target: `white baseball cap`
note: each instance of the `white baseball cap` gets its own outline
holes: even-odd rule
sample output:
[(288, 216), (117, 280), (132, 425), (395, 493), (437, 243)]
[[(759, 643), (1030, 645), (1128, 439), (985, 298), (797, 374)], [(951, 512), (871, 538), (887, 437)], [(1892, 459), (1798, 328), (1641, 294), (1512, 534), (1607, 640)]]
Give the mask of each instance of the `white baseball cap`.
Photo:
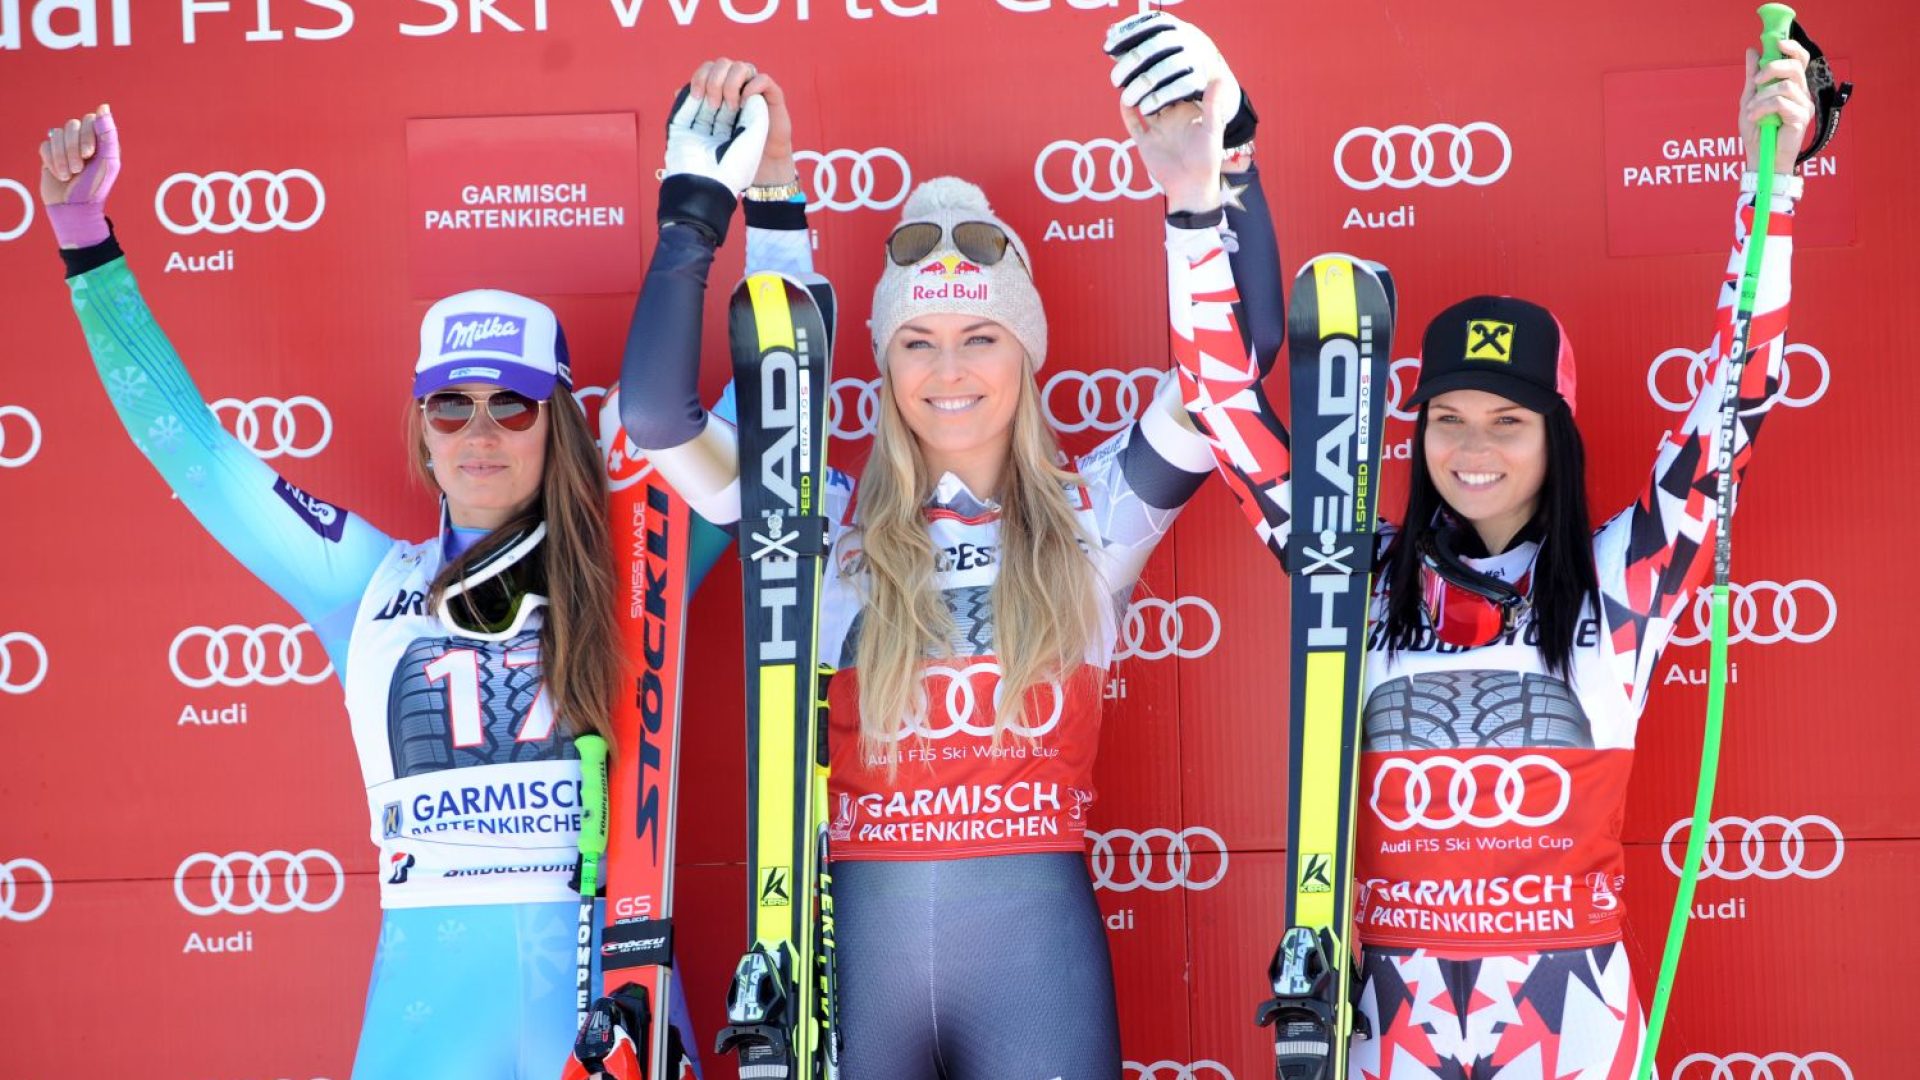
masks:
[(501, 290), (480, 289), (458, 293), (435, 302), (421, 323), (419, 357), (416, 364), (412, 395), (419, 398), (456, 383), (481, 382), (497, 384), (537, 400), (549, 400), (557, 385), (571, 392), (572, 385), (567, 346), (554, 312), (542, 302)]

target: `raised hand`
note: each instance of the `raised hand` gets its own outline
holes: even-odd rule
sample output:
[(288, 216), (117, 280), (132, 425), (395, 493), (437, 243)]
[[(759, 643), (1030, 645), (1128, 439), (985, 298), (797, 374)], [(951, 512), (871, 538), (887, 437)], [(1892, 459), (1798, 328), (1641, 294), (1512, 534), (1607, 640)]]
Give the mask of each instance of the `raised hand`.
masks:
[(1109, 79), (1121, 93), (1121, 105), (1138, 109), (1142, 116), (1151, 117), (1177, 102), (1200, 102), (1208, 83), (1222, 83), (1211, 107), (1216, 129), (1223, 132), (1242, 106), (1243, 92), (1221, 53), (1209, 37), (1197, 27), (1163, 11), (1154, 10), (1124, 19), (1109, 27), (1103, 50), (1115, 60)]
[[(676, 100), (669, 127), (666, 162), (668, 176), (690, 174), (718, 181), (736, 196), (753, 181), (770, 135), (769, 105), (764, 95), (742, 95), (743, 86), (757, 73), (751, 64), (722, 58), (701, 64)], [(787, 137), (790, 151), (790, 128)]]
[(1807, 69), (1810, 57), (1806, 49), (1790, 38), (1779, 42), (1782, 57), (1761, 67), (1756, 50), (1749, 48), (1746, 52), (1746, 80), (1740, 100), (1740, 125), (1749, 170), (1757, 167), (1759, 142), (1758, 127), (1761, 118), (1770, 114), (1780, 117), (1776, 160), (1789, 166), (1800, 149), (1814, 116), (1813, 98), (1807, 83)]
[(1169, 213), (1205, 213), (1222, 206), (1219, 98), (1225, 91), (1224, 83), (1216, 80), (1206, 85), (1201, 102), (1182, 101), (1166, 105), (1149, 117), (1136, 106), (1121, 104), (1121, 118), (1151, 176), (1165, 192)]
[(106, 240), (110, 234), (105, 217), (105, 202), (120, 169), (120, 150), (114, 121), (109, 106), (103, 103), (98, 110), (49, 129), (39, 148), (41, 166), (40, 194), (58, 241), (63, 248), (88, 247)]

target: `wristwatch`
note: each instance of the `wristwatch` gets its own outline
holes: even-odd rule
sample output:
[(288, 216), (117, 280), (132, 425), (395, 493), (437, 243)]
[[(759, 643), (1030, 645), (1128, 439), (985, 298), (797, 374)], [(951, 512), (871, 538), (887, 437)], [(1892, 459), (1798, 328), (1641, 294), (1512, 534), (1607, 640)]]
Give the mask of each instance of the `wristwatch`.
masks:
[(745, 199), (760, 202), (780, 202), (793, 201), (803, 193), (798, 178), (783, 184), (773, 185), (750, 185), (745, 192)]

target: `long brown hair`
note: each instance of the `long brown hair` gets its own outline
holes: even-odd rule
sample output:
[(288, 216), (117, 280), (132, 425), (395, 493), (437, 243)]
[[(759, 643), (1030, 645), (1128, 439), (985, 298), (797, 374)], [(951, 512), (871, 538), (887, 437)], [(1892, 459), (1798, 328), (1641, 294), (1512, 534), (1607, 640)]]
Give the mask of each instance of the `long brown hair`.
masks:
[[(525, 511), (492, 531), (444, 567), (432, 583), (427, 604), (434, 611), (447, 585), (463, 577), (470, 565), (508, 543), (520, 530), (544, 519), (548, 530), (542, 551), (549, 600), (539, 633), (543, 684), (554, 712), (571, 736), (595, 732), (612, 741), (611, 714), (624, 665), (613, 604), (614, 580), (607, 513), (608, 491), (603, 461), (576, 399), (559, 388), (546, 408), (548, 423), (545, 462), (538, 495)], [(417, 402), (408, 401), (407, 436), (413, 472), (433, 490), (439, 490), (428, 463), (423, 422)]]
[[(994, 652), (1003, 670), (994, 721), (995, 739), (1022, 721), (1029, 691), (1052, 679), (1063, 683), (1082, 666), (1100, 628), (1101, 589), (1067, 491), (1078, 479), (1060, 467), (1059, 447), (1043, 416), (1033, 378), (1022, 378), (1010, 435), (1011, 450), (1001, 484), (999, 571), (991, 590)], [(859, 482), (856, 514), (865, 570), (862, 628), (857, 645), (862, 758), (896, 760), (891, 752), (904, 730), (925, 717), (924, 665), (928, 659), (952, 654), (953, 619), (935, 583), (935, 553), (923, 510), (937, 482), (896, 404), (883, 366), (879, 414), (872, 452)]]

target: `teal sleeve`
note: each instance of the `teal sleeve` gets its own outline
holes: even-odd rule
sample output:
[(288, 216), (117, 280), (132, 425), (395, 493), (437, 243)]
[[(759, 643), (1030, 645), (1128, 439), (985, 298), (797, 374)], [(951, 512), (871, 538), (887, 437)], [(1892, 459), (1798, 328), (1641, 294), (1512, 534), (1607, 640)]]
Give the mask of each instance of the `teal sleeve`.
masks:
[(393, 541), (361, 518), (308, 495), (286, 481), (221, 427), (149, 310), (123, 258), (68, 279), (72, 301), (100, 377), (127, 432), (186, 507), (215, 540), (311, 623), (339, 672), (344, 673), (346, 644), (360, 599)]

